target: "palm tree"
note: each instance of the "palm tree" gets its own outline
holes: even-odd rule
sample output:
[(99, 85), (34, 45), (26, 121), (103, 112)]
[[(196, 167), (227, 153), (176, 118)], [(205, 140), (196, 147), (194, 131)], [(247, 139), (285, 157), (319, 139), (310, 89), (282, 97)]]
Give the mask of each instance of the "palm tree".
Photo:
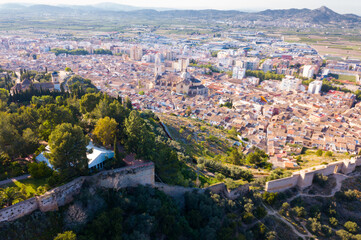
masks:
[(11, 206), (15, 200), (24, 200), (25, 198), (23, 194), (15, 188), (13, 187), (7, 187), (9, 188), (1, 189), (0, 190), (0, 201), (1, 205), (5, 205), (5, 207)]

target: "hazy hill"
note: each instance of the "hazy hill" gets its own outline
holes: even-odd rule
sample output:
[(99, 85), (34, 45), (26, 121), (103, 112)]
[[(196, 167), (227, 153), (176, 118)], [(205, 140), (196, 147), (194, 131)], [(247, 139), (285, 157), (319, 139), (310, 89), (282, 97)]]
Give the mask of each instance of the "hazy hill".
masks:
[(361, 17), (356, 15), (350, 14), (339, 14), (328, 8), (324, 6), (317, 9), (312, 10), (304, 8), (305, 9), (296, 9), (274, 10), (266, 10), (255, 14), (262, 16), (267, 16), (272, 18), (273, 20), (278, 19), (290, 19), (301, 20), (305, 22), (316, 23), (326, 24), (334, 22), (336, 23), (343, 22), (361, 22)]
[(13, 3), (9, 3), (0, 5), (0, 18), (16, 18), (25, 16), (30, 17), (49, 16), (50, 13), (53, 17), (60, 16), (67, 16), (72, 17), (76, 16), (89, 17), (107, 17), (111, 17), (117, 19), (129, 19), (140, 20), (144, 19), (159, 20), (187, 19), (218, 20), (245, 21), (263, 20), (266, 21), (289, 21), (319, 24), (331, 24), (335, 25), (350, 24), (356, 25), (361, 23), (361, 17), (353, 14), (339, 14), (324, 6), (320, 8), (312, 10), (307, 8), (298, 9), (267, 10), (259, 12), (244, 12), (233, 10), (224, 11), (222, 10), (179, 10), (153, 9), (143, 8), (126, 5), (111, 3), (103, 3), (92, 5), (86, 5), (82, 6), (76, 5), (61, 5), (57, 6), (45, 5), (28, 5)]

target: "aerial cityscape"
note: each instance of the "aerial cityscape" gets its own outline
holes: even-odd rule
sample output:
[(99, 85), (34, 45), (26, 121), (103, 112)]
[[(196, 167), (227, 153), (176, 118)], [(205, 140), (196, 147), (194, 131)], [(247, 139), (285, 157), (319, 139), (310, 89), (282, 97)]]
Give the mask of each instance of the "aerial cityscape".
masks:
[(187, 1), (171, 4), (167, 1), (136, 1), (132, 2), (64, 1), (26, 1), (19, 3), (0, 1), (0, 240), (165, 239), (326, 239), (361, 240), (361, 4), (353, 1), (340, 2), (325, 0), (317, 8), (307, 2), (291, 5), (283, 0), (273, 6), (262, 0), (246, 5), (225, 0), (222, 7), (217, 1)]

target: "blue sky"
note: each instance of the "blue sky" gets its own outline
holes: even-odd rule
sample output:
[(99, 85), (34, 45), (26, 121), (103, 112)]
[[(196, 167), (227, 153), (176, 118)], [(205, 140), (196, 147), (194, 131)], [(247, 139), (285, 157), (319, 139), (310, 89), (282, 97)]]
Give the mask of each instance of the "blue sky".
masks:
[[(77, 5), (93, 4), (103, 2), (112, 2), (136, 6), (149, 7), (162, 7), (167, 8), (190, 9), (224, 9), (247, 10), (280, 9), (293, 8), (309, 8), (313, 9), (324, 5), (339, 13), (353, 13), (361, 15), (361, 0), (301, 0), (303, 1), (295, 0), (252, 0), (254, 1), (246, 0), (172, 0), (19, 0), (19, 2), (30, 3), (53, 4), (53, 5), (64, 4), (79, 4)], [(10, 0), (0, 0), (0, 3), (15, 2)]]

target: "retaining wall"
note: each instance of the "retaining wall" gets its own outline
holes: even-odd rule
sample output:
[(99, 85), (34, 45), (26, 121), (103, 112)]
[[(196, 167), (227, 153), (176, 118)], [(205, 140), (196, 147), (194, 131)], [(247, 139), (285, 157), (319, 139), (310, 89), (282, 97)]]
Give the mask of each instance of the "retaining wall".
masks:
[(328, 164), (329, 165), (322, 165), (307, 169), (296, 172), (290, 177), (266, 182), (265, 191), (272, 192), (279, 192), (287, 190), (294, 187), (297, 187), (302, 190), (312, 185), (315, 174), (322, 174), (326, 176), (331, 175), (335, 173), (339, 173), (348, 174), (354, 171), (357, 166), (361, 166), (361, 157), (359, 156), (353, 158)]

